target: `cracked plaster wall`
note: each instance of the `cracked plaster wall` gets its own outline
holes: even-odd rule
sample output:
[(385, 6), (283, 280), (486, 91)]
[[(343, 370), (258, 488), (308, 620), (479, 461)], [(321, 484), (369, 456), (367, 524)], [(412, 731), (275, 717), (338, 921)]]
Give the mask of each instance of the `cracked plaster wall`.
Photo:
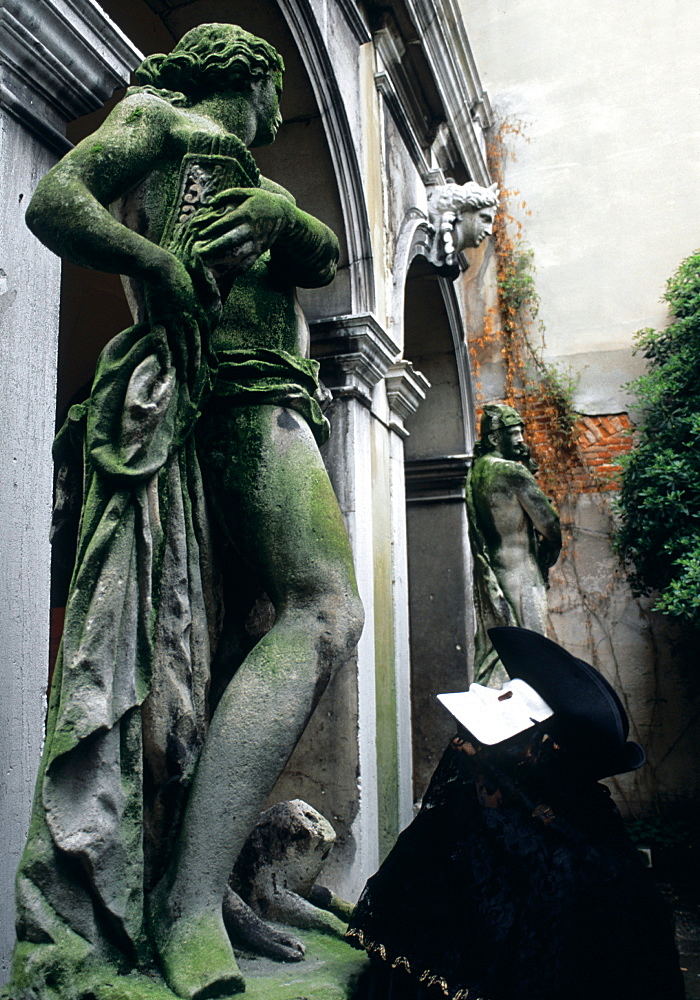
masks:
[(612, 553), (610, 495), (584, 493), (562, 511), (566, 541), (559, 561), (550, 573), (551, 587), (549, 591), (550, 637), (565, 646), (572, 654), (598, 667), (620, 694), (632, 721), (631, 736), (646, 748), (649, 762), (642, 769), (610, 780), (614, 795), (625, 814), (639, 815), (657, 806), (663, 807), (697, 798), (700, 787), (700, 758), (696, 750), (700, 742), (700, 681), (697, 674), (697, 653), (691, 636), (662, 616), (650, 610), (651, 600), (634, 598), (616, 554)]
[(643, 326), (665, 326), (668, 309), (660, 300), (667, 279), (698, 244), (697, 221), (684, 207), (696, 203), (700, 173), (699, 143), (700, 93), (697, 84), (697, 50), (700, 31), (700, 6), (693, 0), (642, 0), (592, 5), (584, 0), (509, 0), (488, 6), (473, 0), (460, 0), (478, 66), (497, 116), (521, 123), (525, 139), (512, 136), (506, 141), (518, 158), (505, 164), (506, 184), (520, 193), (511, 199), (525, 228), (523, 237), (534, 248), (537, 287), (541, 300), (540, 316), (546, 326), (547, 360), (556, 361), (581, 375), (576, 404), (585, 413), (614, 413), (630, 405), (620, 386), (638, 374), (641, 361), (632, 354), (632, 334)]

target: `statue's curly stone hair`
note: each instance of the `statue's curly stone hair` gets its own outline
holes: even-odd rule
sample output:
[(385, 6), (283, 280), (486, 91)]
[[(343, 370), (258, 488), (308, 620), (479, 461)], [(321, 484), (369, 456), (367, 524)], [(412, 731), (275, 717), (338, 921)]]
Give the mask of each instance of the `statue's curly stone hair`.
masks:
[(270, 44), (236, 25), (214, 23), (200, 25), (187, 32), (169, 54), (155, 54), (147, 57), (134, 73), (137, 83), (146, 87), (184, 94), (189, 98), (195, 98), (224, 87), (243, 89), (250, 82), (274, 73), (280, 77), (285, 68), (282, 58)]
[(466, 209), (477, 211), (482, 208), (497, 207), (499, 193), (497, 183), (485, 188), (472, 180), (461, 186), (453, 182), (449, 182), (434, 189), (430, 193), (429, 197), (431, 209), (438, 212), (454, 212), (459, 214)]

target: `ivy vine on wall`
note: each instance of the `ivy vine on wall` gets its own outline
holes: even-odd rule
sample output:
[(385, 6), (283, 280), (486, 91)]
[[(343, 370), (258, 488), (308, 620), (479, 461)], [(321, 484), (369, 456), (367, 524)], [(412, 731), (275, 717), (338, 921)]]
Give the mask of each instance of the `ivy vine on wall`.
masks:
[[(505, 187), (504, 166), (508, 158), (513, 158), (512, 139), (525, 138), (522, 124), (506, 120), (493, 129), (488, 146), (488, 158), (491, 175), (500, 187), (500, 202), (493, 233), (497, 279), (498, 305), (486, 318), (485, 333), (472, 344), (472, 355), (478, 383), (479, 357), (495, 346), (500, 348), (504, 372), (504, 401), (518, 409), (524, 419), (534, 458), (540, 466), (539, 483), (559, 508), (575, 490), (576, 475), (588, 474), (577, 445), (578, 430), (573, 395), (577, 380), (570, 372), (561, 370), (543, 361), (544, 327), (538, 316), (540, 300), (536, 290), (534, 274), (534, 253), (524, 240), (522, 222), (511, 213), (510, 205), (520, 192)], [(521, 201), (517, 207), (529, 215), (526, 203)]]
[(644, 423), (635, 446), (625, 460), (622, 484), (616, 506), (621, 521), (615, 545), (627, 564), (630, 578), (637, 593), (660, 592), (654, 608), (700, 627), (700, 250), (684, 260), (668, 282), (664, 297), (671, 307), (672, 321), (665, 330), (644, 329), (637, 334), (637, 344), (649, 361), (648, 372), (629, 385), (644, 412)]

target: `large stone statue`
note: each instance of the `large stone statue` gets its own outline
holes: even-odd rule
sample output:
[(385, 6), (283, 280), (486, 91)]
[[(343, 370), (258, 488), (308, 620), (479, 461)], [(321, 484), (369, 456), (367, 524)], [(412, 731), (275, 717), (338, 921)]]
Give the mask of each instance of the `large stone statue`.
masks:
[[(308, 360), (308, 329), (295, 299), (295, 286), (323, 286), (334, 278), (338, 240), (326, 226), (298, 209), (287, 190), (261, 176), (247, 147), (273, 142), (278, 125), (283, 61), (270, 45), (235, 26), (215, 23), (188, 31), (170, 55), (152, 55), (137, 69), (135, 85), (96, 133), (75, 147), (40, 183), (27, 214), (28, 225), (48, 247), (79, 265), (122, 274), (136, 323), (109, 343), (101, 357), (89, 402), (73, 408), (56, 446), (61, 454), (84, 448), (85, 468), (80, 533), (61, 652), (52, 684), (46, 745), (36, 791), (31, 827), (18, 878), (18, 936), (10, 994), (11, 998), (151, 997), (216, 998), (244, 989), (222, 918), (222, 901), (234, 862), (329, 679), (356, 646), (363, 622), (346, 530), (318, 449), (329, 429), (320, 408), (317, 364)], [(275, 607), (274, 626), (260, 639), (243, 627), (251, 606), (262, 591)]]
[(547, 610), (546, 591), (548, 570), (557, 560), (561, 547), (561, 532), (558, 514), (535, 482), (529, 448), (523, 440), (524, 421), (516, 410), (506, 405), (486, 404), (483, 411), (479, 439), (474, 448), (474, 460), (467, 479), (467, 506), (473, 563), (474, 596), (476, 619), (474, 682), (498, 687), (508, 678), (486, 632), (494, 626), (520, 626), (545, 635)]

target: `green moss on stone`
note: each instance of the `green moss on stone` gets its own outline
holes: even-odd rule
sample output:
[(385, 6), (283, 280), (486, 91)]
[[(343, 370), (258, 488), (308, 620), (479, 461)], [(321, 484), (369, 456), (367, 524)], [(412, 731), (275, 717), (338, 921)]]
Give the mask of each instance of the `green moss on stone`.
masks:
[[(298, 963), (283, 963), (241, 952), (236, 954), (239, 966), (246, 980), (245, 1000), (354, 1000), (359, 981), (368, 968), (368, 957), (340, 939), (314, 931), (301, 931), (295, 927), (287, 929), (303, 941), (307, 948), (305, 960)], [(15, 959), (17, 973), (10, 986), (0, 994), (3, 1000), (35, 1000), (37, 983), (42, 984), (42, 997), (46, 1000), (175, 1000), (175, 994), (169, 989), (156, 969), (119, 975), (113, 966), (86, 958), (84, 951), (76, 950), (73, 963), (66, 963), (67, 951), (62, 941), (60, 964), (51, 960), (55, 947), (46, 944), (40, 969), (37, 965), (37, 948), (29, 943), (19, 943)]]
[(279, 963), (238, 953), (237, 957), (240, 968), (246, 980), (245, 1000), (354, 1000), (361, 975), (367, 971), (369, 963), (367, 955), (354, 949), (344, 941), (316, 931), (300, 931), (296, 928), (288, 928), (307, 945), (306, 959), (299, 963)]

